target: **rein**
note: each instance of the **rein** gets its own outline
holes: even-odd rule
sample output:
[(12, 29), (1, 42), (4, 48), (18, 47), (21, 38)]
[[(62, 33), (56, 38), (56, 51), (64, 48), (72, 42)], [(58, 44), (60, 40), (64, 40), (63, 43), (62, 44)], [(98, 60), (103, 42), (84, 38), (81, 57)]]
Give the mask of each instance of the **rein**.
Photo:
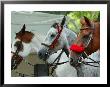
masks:
[[(70, 61), (68, 61), (59, 63), (60, 59), (61, 56), (64, 51), (63, 49), (60, 54), (58, 56), (54, 61), (54, 62), (48, 65), (51, 67), (52, 67), (51, 73), (50, 73), (53, 77), (53, 73), (54, 71), (57, 67), (57, 65), (61, 65), (66, 63)], [(56, 62), (58, 63), (55, 63)]]
[(87, 59), (89, 59), (93, 62), (83, 62), (85, 61), (81, 62), (86, 65), (89, 65), (95, 67), (100, 67), (98, 66), (90, 64), (92, 63), (98, 63), (96, 64), (100, 65), (100, 61), (96, 61), (89, 57), (88, 56), (84, 51), (84, 53)]
[(20, 64), (23, 59), (22, 57), (18, 55), (19, 51), (17, 49), (15, 53), (14, 52), (10, 52), (14, 54), (13, 55), (11, 61), (11, 69), (13, 70), (14, 69), (15, 70), (19, 64)]
[(21, 62), (23, 59), (20, 55), (17, 54), (23, 49), (22, 44), (21, 46), (22, 41), (20, 41), (15, 44), (15, 45), (17, 48), (15, 52), (11, 52), (13, 51), (10, 52), (14, 54), (13, 55), (11, 61), (11, 68), (12, 70), (17, 68), (17, 67)]

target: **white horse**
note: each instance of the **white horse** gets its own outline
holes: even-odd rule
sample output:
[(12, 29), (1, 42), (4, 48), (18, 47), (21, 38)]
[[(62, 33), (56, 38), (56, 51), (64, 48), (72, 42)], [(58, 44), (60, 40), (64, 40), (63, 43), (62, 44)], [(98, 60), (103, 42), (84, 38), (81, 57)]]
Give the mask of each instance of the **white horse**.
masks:
[[(65, 53), (62, 54), (60, 59), (59, 62), (59, 63), (69, 61), (69, 62), (59, 65), (57, 67), (55, 70), (57, 76), (59, 77), (63, 76), (62, 77), (64, 76), (65, 77), (69, 76), (67, 77), (71, 76), (69, 77), (75, 77), (77, 76), (76, 69), (70, 65), (69, 52), (69, 46), (70, 46), (73, 41), (74, 43), (74, 41), (76, 37), (76, 33), (75, 33), (67, 28), (67, 27), (64, 26), (65, 22), (65, 18), (64, 17), (61, 23), (61, 25), (58, 23), (54, 23), (51, 27), (46, 36), (45, 40), (44, 40), (41, 48), (38, 54), (39, 54), (39, 57), (44, 60), (47, 60), (48, 63), (52, 63), (60, 53), (61, 51), (61, 49), (63, 49)], [(59, 37), (58, 36), (61, 29), (62, 29), (62, 30)], [(49, 47), (51, 46), (54, 46), (54, 48)], [(63, 26), (65, 27), (62, 27)]]

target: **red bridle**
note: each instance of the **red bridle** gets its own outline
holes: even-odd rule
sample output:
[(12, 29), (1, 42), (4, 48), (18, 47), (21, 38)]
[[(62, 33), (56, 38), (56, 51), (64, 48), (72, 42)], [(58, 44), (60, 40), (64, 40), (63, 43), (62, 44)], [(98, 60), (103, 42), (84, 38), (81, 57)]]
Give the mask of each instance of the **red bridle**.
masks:
[(64, 28), (60, 27), (57, 23), (57, 26), (56, 24), (58, 33), (57, 35), (51, 44), (52, 45), (48, 45), (44, 43), (41, 44), (45, 46), (46, 46), (50, 49), (49, 50), (54, 48), (58, 42), (58, 40), (60, 36), (63, 29)]
[(57, 29), (58, 33), (54, 40), (49, 47), (51, 49), (53, 49), (57, 43), (60, 36), (63, 29), (64, 28), (61, 28), (57, 23), (56, 27), (57, 25)]

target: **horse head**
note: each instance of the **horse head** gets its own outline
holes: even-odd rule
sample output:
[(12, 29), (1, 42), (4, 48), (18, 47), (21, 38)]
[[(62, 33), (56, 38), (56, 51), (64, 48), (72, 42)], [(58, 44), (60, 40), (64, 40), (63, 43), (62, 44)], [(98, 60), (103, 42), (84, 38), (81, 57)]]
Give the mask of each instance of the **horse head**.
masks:
[[(94, 52), (93, 49), (91, 49), (95, 46), (93, 45), (98, 43), (97, 42), (93, 40), (97, 38), (98, 42), (100, 38), (94, 36), (96, 35), (93, 34), (96, 34), (100, 36), (99, 32), (96, 33), (97, 30), (99, 30), (99, 27), (97, 29), (97, 26), (94, 22), (89, 20), (88, 18), (84, 16), (85, 17), (83, 17), (80, 19), (81, 27), (80, 31), (76, 39), (72, 45), (71, 44), (70, 49), (71, 51), (70, 56), (72, 60), (72, 62), (71, 60), (72, 64), (76, 64), (74, 65), (78, 64), (78, 60), (82, 59), (81, 58), (81, 55), (86, 56), (85, 53), (86, 51), (88, 54), (88, 55)], [(93, 51), (93, 52), (87, 51), (89, 50)], [(97, 25), (99, 26), (101, 25)]]
[(38, 54), (39, 54), (39, 57), (45, 60), (47, 60), (48, 57), (52, 54), (58, 51), (59, 50), (63, 49), (68, 55), (68, 43), (66, 35), (63, 28), (65, 28), (62, 26), (64, 26), (66, 19), (64, 15), (64, 18), (63, 18), (61, 23), (54, 23), (51, 27), (47, 33), (47, 34), (43, 43), (42, 44), (41, 50), (40, 50)]
[(25, 30), (26, 28), (25, 24), (24, 24), (20, 31), (17, 33), (16, 34), (15, 39), (12, 44), (12, 49), (11, 50), (14, 54), (16, 51), (17, 50), (20, 52), (17, 54), (23, 57), (25, 57), (30, 53), (31, 49), (30, 44), (31, 43), (34, 36), (35, 35), (31, 32)]
[(93, 34), (95, 27), (94, 23), (91, 22), (88, 18), (84, 16), (85, 17), (83, 17), (80, 19), (81, 27), (80, 31), (75, 42), (77, 45), (84, 45), (86, 48), (88, 46), (89, 42), (90, 39), (92, 34)]

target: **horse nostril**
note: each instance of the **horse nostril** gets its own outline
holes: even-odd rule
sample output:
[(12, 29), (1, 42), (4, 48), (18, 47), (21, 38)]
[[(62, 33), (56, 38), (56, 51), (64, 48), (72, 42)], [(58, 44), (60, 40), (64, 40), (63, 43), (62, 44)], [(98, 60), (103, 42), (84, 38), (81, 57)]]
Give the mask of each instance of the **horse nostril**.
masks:
[(43, 49), (41, 49), (38, 53), (39, 58), (45, 60), (47, 59), (49, 55), (48, 52), (47, 52)]
[(38, 52), (38, 56), (41, 57), (42, 55), (42, 53), (40, 52)]
[(45, 53), (45, 57), (46, 57), (50, 54), (47, 53), (49, 52)]

